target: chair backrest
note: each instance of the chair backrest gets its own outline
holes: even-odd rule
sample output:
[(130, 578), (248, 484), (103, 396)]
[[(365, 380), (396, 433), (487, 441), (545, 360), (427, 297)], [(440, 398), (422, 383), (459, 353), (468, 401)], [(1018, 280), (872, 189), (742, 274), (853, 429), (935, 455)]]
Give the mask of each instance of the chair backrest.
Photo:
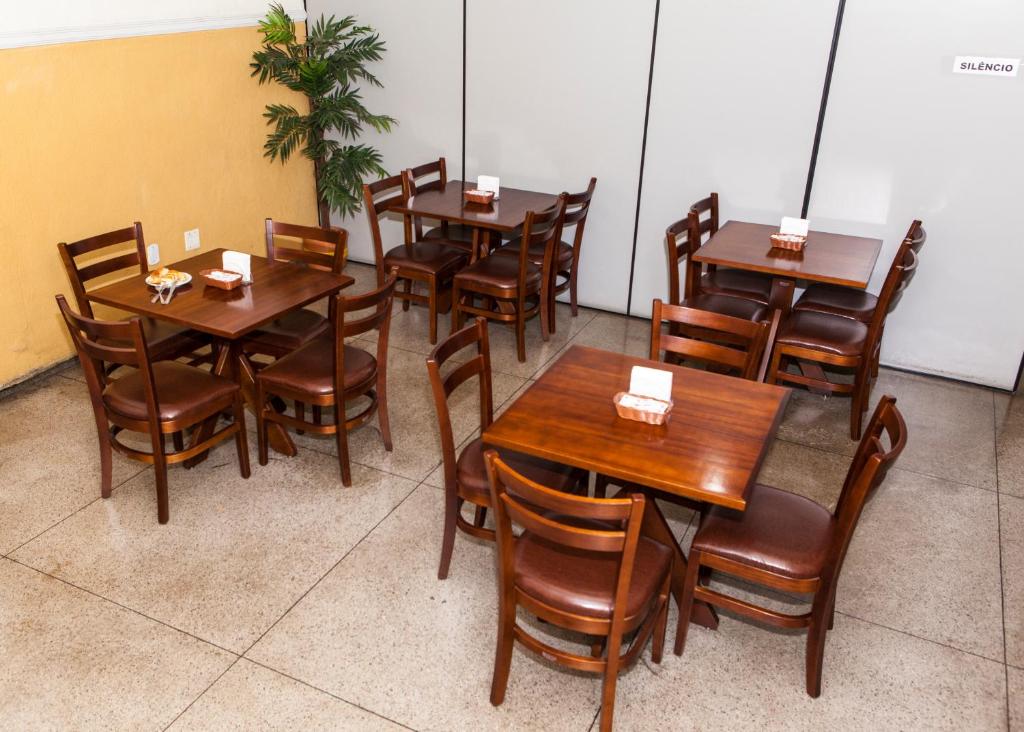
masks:
[[(447, 184), (446, 162), (444, 157), (440, 157), (437, 161), (428, 162), (405, 170), (402, 173), (404, 183), (407, 187), (406, 195), (410, 196), (433, 190), (443, 191)], [(419, 241), (423, 235), (422, 217), (413, 217), (413, 227), (415, 240)], [(434, 175), (438, 176), (428, 181), (422, 181), (423, 178)]]
[[(134, 222), (132, 226), (69, 243), (63, 242), (58, 243), (58, 248), (75, 296), (79, 311), (88, 318), (93, 318), (93, 312), (87, 296), (86, 286), (90, 281), (117, 271), (136, 267), (139, 274), (146, 274), (145, 242), (141, 222)], [(134, 249), (81, 266), (76, 261), (77, 257), (95, 253), (105, 249), (112, 249), (127, 242), (134, 242)]]
[[(849, 469), (834, 512), (836, 526), (827, 567), (831, 568), (833, 580), (838, 574), (855, 528), (866, 502), (880, 484), (905, 447), (907, 439), (907, 428), (904, 418), (896, 406), (896, 398), (886, 394), (880, 400), (862, 437)], [(888, 448), (881, 439), (885, 434)]]
[(136, 316), (125, 320), (101, 321), (75, 313), (70, 307), (63, 295), (57, 295), (56, 300), (63, 319), (73, 342), (83, 370), (101, 434), (106, 430), (105, 411), (102, 393), (109, 380), (104, 364), (124, 365), (136, 368), (143, 378), (144, 391), (151, 423), (155, 425), (159, 413), (151, 363), (140, 318)]
[[(666, 356), (670, 353), (711, 366), (719, 366), (734, 370), (742, 379), (763, 380), (762, 366), (769, 333), (773, 330), (769, 322), (755, 322), (702, 310), (664, 303), (659, 299), (655, 299), (653, 305), (649, 359), (661, 361), (663, 351)], [(668, 331), (663, 331), (662, 322), (670, 323)]]
[(911, 246), (918, 254), (926, 242), (927, 235), (920, 220), (914, 220), (904, 238), (912, 241)]
[(345, 229), (338, 228), (329, 229), (276, 222), (269, 218), (265, 220), (266, 250), (268, 259), (272, 261), (291, 262), (304, 264), (312, 268), (339, 274), (343, 271), (348, 233)]
[[(666, 247), (669, 278), (669, 303), (675, 305), (681, 303), (684, 297), (695, 294), (694, 285), (690, 281), (690, 261), (689, 263), (691, 221), (689, 216), (673, 223), (666, 230)], [(685, 258), (687, 262), (685, 279), (681, 287), (680, 278), (680, 264)]]
[(869, 330), (865, 345), (865, 352), (870, 355), (874, 350), (881, 336), (886, 318), (899, 301), (916, 273), (919, 258), (914, 248), (914, 240), (908, 238), (901, 242), (878, 297), (878, 301), (869, 325)]
[(692, 244), (694, 251), (703, 243), (705, 236), (709, 238), (719, 230), (719, 200), (717, 192), (711, 192), (709, 196), (692, 204), (689, 211), (691, 217), (695, 217), (697, 230), (697, 241)]
[[(397, 277), (393, 267), (383, 284), (373, 291), (357, 295), (347, 296), (339, 293), (332, 298), (330, 312), (334, 327), (335, 357), (335, 388), (337, 394), (342, 394), (344, 381), (344, 356), (345, 340), (377, 329), (377, 369), (380, 374), (386, 373), (390, 322), (395, 285)], [(347, 317), (352, 314), (368, 310), (372, 312), (356, 317)]]
[[(405, 201), (409, 195), (405, 177), (400, 174), (385, 178), (370, 184), (363, 184), (365, 210), (368, 218), (374, 251), (378, 285), (383, 285), (386, 278), (384, 267), (384, 249), (379, 219), (390, 208)], [(403, 216), (404, 232), (404, 244), (410, 247), (412, 240), (411, 221), (409, 216)]]
[[(441, 440), (443, 466), (446, 486), (454, 486), (456, 471), (456, 461), (455, 444), (447, 398), (459, 387), (476, 377), (478, 382), (481, 432), (493, 422), (493, 396), (487, 320), (477, 317), (474, 322), (446, 338), (434, 348), (426, 362), (436, 410)], [(472, 346), (476, 353), (469, 359), (442, 375), (442, 367), (455, 355)]]
[(543, 281), (546, 285), (554, 260), (555, 247), (560, 240), (565, 212), (567, 195), (563, 192), (552, 207), (540, 212), (528, 211), (525, 216), (521, 237), (521, 244), (518, 257), (518, 296), (520, 301), (525, 299), (525, 284), (530, 261), (530, 250), (543, 249), (545, 253), (542, 268), (544, 275)]
[(499, 579), (503, 593), (508, 592), (515, 578), (514, 546), (517, 539), (512, 530), (512, 523), (549, 543), (577, 551), (619, 555), (619, 568), (614, 597), (612, 628), (621, 627), (634, 565), (646, 499), (640, 493), (621, 498), (603, 499), (571, 495), (539, 484), (513, 470), (492, 450), (487, 450), (485, 460), (489, 479), (499, 557)]
[(575, 226), (573, 245), (575, 258), (578, 258), (586, 222), (597, 181), (596, 177), (591, 177), (587, 189), (583, 192), (571, 194), (565, 193), (565, 204), (566, 208), (562, 224), (563, 228), (571, 226)]

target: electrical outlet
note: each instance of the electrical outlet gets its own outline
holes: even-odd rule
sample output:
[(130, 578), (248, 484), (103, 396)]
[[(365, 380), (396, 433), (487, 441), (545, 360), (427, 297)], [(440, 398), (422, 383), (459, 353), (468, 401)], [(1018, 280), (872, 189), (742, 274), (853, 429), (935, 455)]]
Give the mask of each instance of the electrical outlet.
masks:
[(198, 228), (184, 232), (185, 247), (186, 251), (194, 250), (200, 248), (200, 233)]
[(146, 246), (147, 258), (147, 264), (151, 267), (160, 263), (159, 245), (156, 243), (152, 243)]

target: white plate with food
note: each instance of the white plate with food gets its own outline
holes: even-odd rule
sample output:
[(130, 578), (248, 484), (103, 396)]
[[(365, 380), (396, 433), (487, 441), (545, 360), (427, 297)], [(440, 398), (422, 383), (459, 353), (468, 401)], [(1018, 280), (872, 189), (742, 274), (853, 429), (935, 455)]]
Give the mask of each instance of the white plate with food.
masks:
[(164, 267), (159, 270), (150, 273), (145, 280), (146, 284), (153, 287), (158, 287), (167, 286), (173, 284), (178, 287), (188, 284), (192, 279), (192, 275), (186, 272), (179, 271)]

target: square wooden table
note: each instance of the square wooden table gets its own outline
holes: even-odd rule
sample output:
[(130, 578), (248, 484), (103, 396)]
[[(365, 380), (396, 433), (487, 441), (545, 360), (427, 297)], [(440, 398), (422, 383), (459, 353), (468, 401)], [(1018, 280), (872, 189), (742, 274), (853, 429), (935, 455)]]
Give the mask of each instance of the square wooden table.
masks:
[(402, 203), (392, 207), (392, 211), (402, 214), (447, 221), (472, 227), (474, 231), (472, 254), (474, 260), (486, 252), (481, 251), (480, 231), (484, 230), (510, 233), (523, 224), (527, 211), (544, 211), (557, 203), (557, 196), (545, 193), (502, 187), (498, 199), (488, 205), (466, 202), (463, 197), (463, 190), (476, 188), (474, 184), (455, 180), (447, 182), (444, 188), (427, 191), (411, 196)]
[[(747, 490), (754, 482), (780, 422), (790, 389), (574, 345), (484, 432), (483, 441), (489, 446), (514, 450), (702, 502), (744, 510)], [(612, 401), (615, 394), (628, 388), (632, 366), (643, 365), (673, 372), (673, 410), (666, 425), (654, 426), (619, 418)], [(659, 510), (645, 511), (645, 532), (677, 550), (673, 573), (673, 593), (678, 598), (687, 562)], [(710, 608), (704, 607), (693, 619), (704, 624), (714, 624)]]
[[(272, 262), (263, 257), (253, 256), (251, 262), (252, 283), (229, 291), (205, 285), (199, 275), (200, 270), (221, 267), (223, 249), (215, 249), (173, 264), (174, 269), (192, 274), (192, 282), (175, 290), (172, 300), (166, 305), (151, 301), (155, 291), (146, 284), (144, 275), (139, 275), (110, 284), (87, 293), (91, 301), (176, 324), (214, 336), (216, 358), (212, 372), (231, 378), (241, 385), (250, 408), (256, 409), (253, 385), (255, 377), (253, 365), (241, 349), (241, 338), (286, 313), (321, 299), (352, 284), (352, 277), (304, 267), (292, 263)], [(295, 445), (281, 425), (271, 424), (271, 445), (280, 453), (295, 455)]]
[(825, 283), (861, 289), (866, 289), (883, 243), (877, 239), (814, 231), (810, 231), (803, 251), (797, 252), (772, 247), (769, 237), (779, 229), (775, 226), (736, 221), (728, 221), (694, 255), (695, 261), (773, 275), (780, 286), (777, 292), (773, 291), (772, 307), (788, 310), (796, 280)]

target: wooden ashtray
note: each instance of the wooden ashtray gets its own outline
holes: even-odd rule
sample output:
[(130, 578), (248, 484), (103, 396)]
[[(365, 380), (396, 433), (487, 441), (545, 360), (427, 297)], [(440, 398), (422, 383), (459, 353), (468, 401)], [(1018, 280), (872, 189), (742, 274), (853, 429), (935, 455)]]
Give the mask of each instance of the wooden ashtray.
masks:
[(207, 285), (225, 290), (232, 290), (238, 287), (242, 284), (242, 275), (239, 273), (222, 269), (205, 269), (198, 272)]
[(802, 251), (806, 243), (807, 237), (804, 236), (776, 233), (770, 235), (772, 246), (776, 248), (794, 251)]
[(464, 199), (466, 202), (484, 205), (488, 205), (492, 203), (494, 199), (494, 193), (495, 192), (475, 189), (469, 189), (464, 191)]
[[(654, 425), (662, 425), (666, 423), (673, 406), (672, 402), (667, 402), (647, 397), (641, 397), (625, 392), (618, 392), (613, 399), (618, 415), (622, 418)], [(653, 407), (664, 407), (664, 409), (647, 409), (623, 403), (623, 399), (627, 397), (631, 400), (640, 400), (649, 404)]]

